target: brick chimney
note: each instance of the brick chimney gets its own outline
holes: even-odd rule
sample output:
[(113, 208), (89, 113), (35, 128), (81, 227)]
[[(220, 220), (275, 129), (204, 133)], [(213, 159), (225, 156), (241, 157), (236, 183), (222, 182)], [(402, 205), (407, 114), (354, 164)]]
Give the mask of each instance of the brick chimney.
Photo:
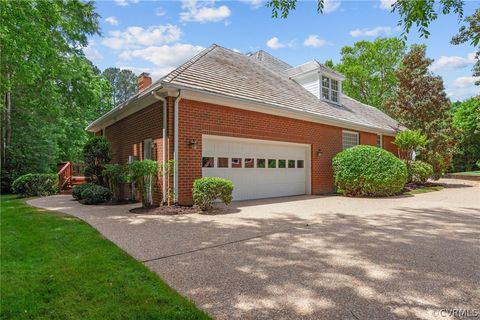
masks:
[(144, 72), (140, 74), (137, 80), (137, 84), (138, 92), (144, 91), (144, 90), (152, 84), (152, 78), (151, 78), (149, 73)]

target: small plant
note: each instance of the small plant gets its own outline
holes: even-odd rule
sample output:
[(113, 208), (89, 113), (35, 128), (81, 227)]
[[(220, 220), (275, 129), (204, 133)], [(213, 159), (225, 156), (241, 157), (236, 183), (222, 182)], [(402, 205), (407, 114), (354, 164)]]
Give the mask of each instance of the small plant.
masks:
[(160, 165), (160, 171), (162, 175), (162, 178), (165, 179), (165, 190), (161, 190), (165, 196), (165, 200), (167, 205), (170, 206), (170, 204), (174, 201), (175, 195), (173, 191), (173, 188), (171, 188), (171, 184), (170, 182), (172, 177), (174, 173), (175, 165), (175, 161), (173, 160), (169, 160)]
[(103, 185), (104, 183), (102, 173), (105, 168), (105, 164), (109, 163), (111, 159), (111, 155), (109, 143), (107, 139), (103, 137), (93, 136), (85, 145), (83, 151), (83, 155), (86, 166), (85, 171), (85, 175), (89, 181), (98, 184)]
[(413, 152), (419, 151), (419, 149), (425, 146), (428, 141), (426, 136), (417, 130), (407, 130), (400, 132), (396, 135), (394, 144), (395, 143), (400, 151), (399, 157), (403, 158), (408, 161), (412, 160), (413, 156)]
[(135, 182), (135, 186), (140, 193), (142, 198), (142, 206), (147, 207), (152, 206), (153, 202), (153, 189), (155, 178), (158, 173), (159, 166), (157, 162), (152, 160), (144, 160), (142, 161), (135, 161), (129, 164), (129, 177), (131, 181)]
[(417, 160), (418, 161), (413, 161), (410, 163), (409, 170), (409, 180), (415, 183), (419, 183), (423, 184), (427, 182), (428, 179), (432, 177), (433, 173), (433, 166), (425, 162)]
[(113, 200), (118, 201), (120, 197), (121, 188), (122, 184), (127, 181), (127, 170), (125, 166), (120, 164), (107, 164), (102, 172), (102, 175), (106, 184), (113, 194)]
[(87, 183), (83, 184), (77, 185), (71, 190), (72, 197), (76, 200), (78, 201), (82, 199), (82, 192), (87, 189), (96, 186), (95, 184), (91, 183)]
[(204, 177), (194, 181), (193, 186), (193, 200), (195, 205), (203, 211), (210, 209), (216, 200), (220, 200), (227, 205), (231, 203), (232, 199), (232, 194), (234, 187), (233, 183), (226, 179), (215, 177)]
[(17, 178), (12, 184), (12, 191), (21, 195), (22, 196), (46, 196), (58, 193), (58, 178), (57, 174), (26, 174)]
[(111, 200), (112, 198), (112, 192), (107, 188), (102, 186), (96, 185), (93, 184), (83, 190), (81, 194), (81, 198), (80, 203), (84, 204), (89, 205), (104, 203)]
[(336, 155), (333, 160), (333, 164), (335, 183), (341, 193), (348, 196), (388, 196), (393, 195), (401, 191), (406, 184), (408, 175), (405, 163), (386, 150), (371, 146), (359, 145), (345, 150)]

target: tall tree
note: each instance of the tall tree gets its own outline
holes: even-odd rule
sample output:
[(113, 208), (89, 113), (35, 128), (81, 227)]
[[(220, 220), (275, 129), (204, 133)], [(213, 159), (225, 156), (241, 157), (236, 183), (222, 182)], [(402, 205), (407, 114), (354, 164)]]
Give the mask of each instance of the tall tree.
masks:
[(111, 67), (104, 70), (103, 74), (102, 72), (103, 77), (109, 81), (112, 88), (112, 97), (113, 107), (125, 101), (130, 97), (136, 93), (137, 87), (137, 76), (131, 70), (115, 68)]
[(405, 44), (400, 40), (396, 38), (379, 38), (372, 42), (366, 41), (355, 42), (354, 46), (346, 46), (341, 49), (341, 62), (333, 67), (346, 77), (342, 84), (342, 90), (349, 96), (366, 104), (382, 109), (386, 101), (393, 95), (398, 83), (396, 73), (400, 65), (406, 50)]
[(451, 116), (449, 112), (450, 102), (446, 95), (442, 78), (434, 75), (428, 69), (434, 60), (426, 58), (426, 46), (414, 45), (404, 58), (401, 66), (397, 73), (399, 84), (395, 94), (386, 104), (386, 110), (403, 125), (412, 130), (419, 130), (428, 137), (428, 142), (420, 158), (432, 165), (437, 178), (449, 168), (454, 151), (455, 142)]
[(0, 0), (0, 16), (2, 23), (0, 30), (1, 56), (1, 78), (0, 87), (2, 98), (1, 167), (2, 189), (18, 175), (28, 172), (47, 172), (54, 169), (58, 160), (72, 160), (79, 155), (78, 147), (86, 138), (85, 125), (110, 105), (108, 82), (94, 73), (91, 63), (85, 58), (81, 49), (87, 45), (87, 36), (98, 33), (98, 18), (93, 3), (76, 0), (42, 0), (14, 1)]

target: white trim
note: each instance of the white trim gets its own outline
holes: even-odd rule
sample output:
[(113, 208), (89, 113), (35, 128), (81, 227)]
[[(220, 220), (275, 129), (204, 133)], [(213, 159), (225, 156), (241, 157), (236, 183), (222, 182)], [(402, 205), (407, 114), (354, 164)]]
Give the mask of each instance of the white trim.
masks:
[(379, 133), (377, 133), (377, 138), (380, 137), (380, 145), (379, 147), (377, 143), (377, 147), (384, 149), (382, 148), (384, 148), (383, 145), (383, 134)]
[(343, 143), (343, 135), (344, 133), (348, 134), (352, 134), (356, 135), (356, 139), (357, 141), (356, 145), (359, 145), (360, 143), (360, 137), (359, 132), (352, 131), (346, 130), (342, 130), (342, 149), (344, 150), (346, 149)]
[(179, 189), (178, 184), (179, 177), (178, 170), (179, 166), (178, 161), (178, 154), (179, 150), (178, 146), (179, 136), (179, 103), (182, 98), (182, 93), (183, 93), (180, 89), (174, 103), (174, 131), (174, 173), (174, 202), (177, 203), (178, 201), (178, 193)]

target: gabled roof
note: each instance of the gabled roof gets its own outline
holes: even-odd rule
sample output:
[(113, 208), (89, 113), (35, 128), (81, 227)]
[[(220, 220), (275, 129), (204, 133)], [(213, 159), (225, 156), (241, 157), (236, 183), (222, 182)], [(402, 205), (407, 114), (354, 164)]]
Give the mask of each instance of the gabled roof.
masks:
[[(290, 111), (307, 117), (316, 118), (343, 123), (345, 127), (365, 127), (375, 131), (389, 132), (393, 133), (399, 129), (397, 122), (376, 108), (361, 103), (344, 95), (342, 97), (342, 106), (321, 100), (288, 77), (287, 71), (293, 69), (290, 65), (278, 59), (263, 51), (259, 51), (253, 54), (245, 55), (216, 45), (212, 45), (176, 69), (157, 81), (140, 94), (136, 95), (123, 104), (103, 116), (90, 125), (87, 130), (99, 126), (110, 117), (115, 117), (116, 109), (126, 109), (144, 96), (163, 87), (168, 88), (189, 89), (200, 92), (238, 99), (248, 102), (257, 103), (285, 111)], [(318, 66), (326, 67), (316, 62)]]
[(327, 67), (316, 60), (313, 60), (299, 66), (295, 67), (285, 70), (286, 74), (290, 77), (294, 77), (298, 75), (307, 73), (313, 71), (320, 71), (327, 74), (335, 77), (342, 80), (345, 79), (343, 75)]

